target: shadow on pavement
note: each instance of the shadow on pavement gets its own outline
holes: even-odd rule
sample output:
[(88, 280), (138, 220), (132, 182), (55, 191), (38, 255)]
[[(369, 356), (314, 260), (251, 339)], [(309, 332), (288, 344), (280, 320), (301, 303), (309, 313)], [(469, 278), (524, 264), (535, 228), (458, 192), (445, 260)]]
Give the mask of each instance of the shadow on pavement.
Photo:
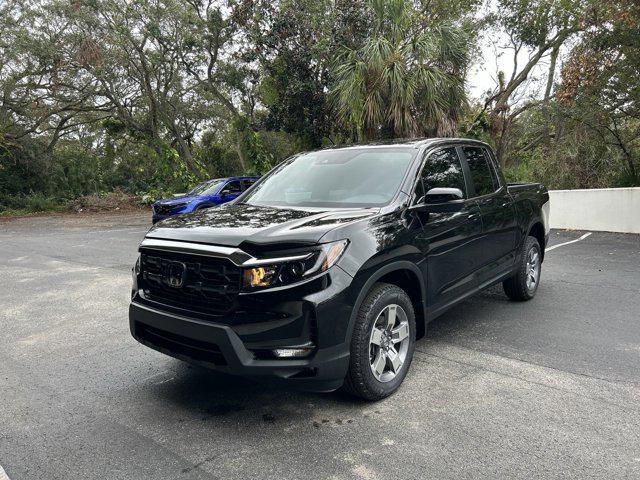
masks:
[(170, 409), (177, 409), (188, 416), (198, 417), (202, 421), (218, 419), (233, 418), (240, 424), (254, 424), (258, 419), (267, 424), (273, 424), (284, 418), (288, 422), (303, 420), (312, 421), (316, 427), (329, 422), (342, 423), (352, 423), (349, 418), (338, 417), (330, 419), (324, 418), (318, 410), (358, 410), (362, 407), (370, 405), (339, 390), (331, 393), (313, 393), (247, 379), (218, 372), (202, 367), (184, 364), (176, 359), (170, 374), (174, 376), (171, 381), (161, 384), (154, 394), (159, 401), (171, 403)]
[[(188, 415), (199, 416), (203, 420), (237, 416), (237, 422), (244, 423), (247, 416), (239, 414), (250, 412), (260, 413), (261, 420), (266, 423), (274, 423), (285, 416), (292, 421), (291, 417), (314, 418), (314, 422), (348, 422), (349, 413), (373, 407), (376, 403), (369, 403), (356, 398), (340, 390), (330, 393), (319, 393), (307, 392), (275, 384), (263, 383), (250, 379), (229, 375), (171, 359), (170, 381), (160, 382), (155, 391), (150, 393), (163, 402), (170, 402), (175, 407)], [(474, 329), (478, 321), (477, 315), (473, 313), (479, 302), (492, 304), (509, 303), (499, 289), (492, 289), (466, 301), (443, 315), (429, 324), (427, 337), (418, 341), (418, 348), (424, 348), (425, 341), (441, 340), (445, 341), (450, 340), (470, 329)], [(318, 409), (343, 411), (345, 418), (325, 419), (318, 415)], [(153, 390), (153, 386), (146, 384), (145, 388)]]

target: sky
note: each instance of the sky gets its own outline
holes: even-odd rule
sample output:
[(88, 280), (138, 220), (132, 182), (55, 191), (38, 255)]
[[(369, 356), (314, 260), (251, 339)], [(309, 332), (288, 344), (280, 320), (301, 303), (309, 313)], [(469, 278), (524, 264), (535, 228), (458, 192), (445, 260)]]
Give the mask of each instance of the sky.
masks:
[[(467, 89), (472, 100), (478, 100), (483, 98), (488, 90), (492, 90), (497, 85), (497, 71), (502, 70), (508, 78), (513, 70), (513, 50), (508, 48), (509, 38), (505, 33), (492, 28), (481, 37), (480, 42), (479, 56), (474, 61), (467, 77)], [(537, 67), (533, 69), (530, 76), (531, 80), (520, 92), (521, 97), (535, 96), (540, 91), (540, 79), (545, 80), (548, 67), (547, 59), (543, 58)], [(531, 51), (524, 49), (518, 54), (518, 62), (520, 66), (525, 65)], [(478, 13), (483, 15), (490, 11), (495, 11), (495, 0), (488, 0), (483, 9)]]

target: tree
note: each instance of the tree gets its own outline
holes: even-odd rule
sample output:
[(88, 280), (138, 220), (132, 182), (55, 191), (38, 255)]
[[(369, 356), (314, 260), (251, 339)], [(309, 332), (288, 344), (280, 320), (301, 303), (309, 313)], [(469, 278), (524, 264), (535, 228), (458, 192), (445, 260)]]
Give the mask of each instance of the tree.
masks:
[[(489, 123), (490, 135), (498, 158), (503, 167), (506, 166), (508, 144), (511, 138), (511, 128), (520, 116), (530, 108), (541, 103), (541, 99), (523, 97), (518, 95), (519, 88), (526, 87), (532, 73), (542, 60), (550, 56), (548, 76), (543, 102), (548, 103), (551, 97), (551, 93), (558, 55), (561, 47), (573, 36), (586, 28), (589, 19), (590, 7), (588, 2), (581, 0), (498, 0), (498, 13), (493, 20), (496, 27), (508, 37), (508, 48), (513, 54), (512, 68), (510, 73), (498, 72), (497, 83), (494, 89), (487, 94), (482, 107), (476, 114), (475, 121), (471, 123), (471, 130), (486, 112)], [(519, 61), (523, 53), (528, 54), (523, 65)], [(549, 134), (547, 129), (540, 136), (541, 140)]]
[(145, 138), (160, 154), (167, 144), (175, 148), (193, 173), (201, 171), (192, 154), (192, 143), (195, 132), (204, 118), (197, 116), (202, 99), (195, 95), (182, 72), (179, 46), (185, 42), (183, 23), (184, 10), (181, 3), (173, 0), (159, 0), (155, 2), (131, 2), (124, 0), (98, 0), (85, 4), (56, 3), (59, 13), (68, 23), (64, 53), (67, 68), (74, 73), (78, 84), (93, 83), (97, 84), (97, 95), (108, 100), (107, 115), (120, 123), (129, 132)]
[(253, 2), (202, 0), (186, 0), (186, 9), (181, 27), (184, 31), (185, 39), (180, 46), (180, 56), (183, 68), (194, 81), (194, 87), (223, 106), (236, 138), (236, 150), (243, 170), (248, 169), (248, 160), (246, 154), (246, 140), (250, 123), (246, 118), (247, 112), (241, 107), (254, 104), (249, 95), (256, 82), (251, 83), (253, 67), (244, 60), (238, 38), (245, 34), (243, 27), (252, 13)]
[(640, 173), (637, 166), (640, 153), (640, 62), (640, 39), (637, 32), (640, 27), (640, 4), (632, 0), (622, 0), (614, 2), (605, 2), (598, 10), (597, 22), (573, 49), (568, 61), (562, 71), (562, 83), (559, 95), (562, 117), (578, 119), (598, 137), (599, 141), (618, 150), (625, 165), (630, 184), (637, 184), (640, 180)]
[(0, 7), (0, 83), (2, 94), (0, 101), (0, 121), (6, 127), (4, 140), (19, 141), (30, 136), (50, 136), (46, 151), (51, 152), (60, 138), (76, 129), (80, 125), (91, 121), (86, 115), (88, 102), (92, 103), (91, 110), (98, 110), (103, 106), (95, 97), (95, 91), (88, 86), (80, 90), (73, 85), (74, 78), (69, 77), (60, 58), (60, 35), (65, 27), (52, 13), (48, 4), (36, 1), (27, 3), (18, 8), (19, 2), (11, 1)]
[(457, 130), (457, 124), (465, 102), (464, 81), (468, 60), (469, 41), (471, 36), (469, 29), (449, 22), (430, 24), (409, 0), (372, 0), (368, 3), (372, 17), (372, 29), (360, 47), (342, 49), (333, 72), (334, 80), (331, 91), (339, 117), (359, 141), (396, 136), (407, 137), (430, 134), (453, 135)]
[(267, 0), (260, 3), (261, 15), (254, 17), (247, 25), (252, 44), (251, 55), (259, 63), (261, 76), (257, 96), (267, 113), (258, 123), (268, 130), (280, 130), (293, 135), (309, 148), (317, 148), (322, 145), (323, 139), (330, 136), (332, 129), (332, 121), (326, 93), (328, 85), (328, 70), (331, 54), (332, 31), (335, 27), (334, 19), (337, 12), (334, 2), (323, 0), (312, 2), (305, 0), (296, 0), (274, 3)]

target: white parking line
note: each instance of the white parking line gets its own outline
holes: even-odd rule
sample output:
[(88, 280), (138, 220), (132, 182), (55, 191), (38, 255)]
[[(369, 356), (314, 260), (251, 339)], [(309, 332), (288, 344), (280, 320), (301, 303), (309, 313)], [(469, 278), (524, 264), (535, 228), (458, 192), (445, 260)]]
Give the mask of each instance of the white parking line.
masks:
[(583, 240), (592, 234), (592, 232), (588, 232), (583, 235), (577, 239), (570, 241), (551, 246), (552, 247), (547, 247), (546, 250), (547, 252), (557, 248), (563, 246), (581, 241), (582, 240)]
[(10, 480), (8, 476), (0, 464), (0, 480)]

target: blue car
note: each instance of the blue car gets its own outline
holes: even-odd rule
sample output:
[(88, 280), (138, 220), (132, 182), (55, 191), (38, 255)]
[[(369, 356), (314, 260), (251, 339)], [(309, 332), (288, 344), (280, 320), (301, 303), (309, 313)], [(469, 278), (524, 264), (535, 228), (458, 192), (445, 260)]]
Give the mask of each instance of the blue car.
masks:
[(173, 216), (207, 208), (225, 203), (234, 199), (256, 182), (261, 177), (233, 177), (210, 180), (199, 185), (189, 192), (185, 194), (179, 194), (170, 199), (165, 199), (159, 200), (152, 205), (153, 209), (152, 222), (155, 223), (166, 218)]

